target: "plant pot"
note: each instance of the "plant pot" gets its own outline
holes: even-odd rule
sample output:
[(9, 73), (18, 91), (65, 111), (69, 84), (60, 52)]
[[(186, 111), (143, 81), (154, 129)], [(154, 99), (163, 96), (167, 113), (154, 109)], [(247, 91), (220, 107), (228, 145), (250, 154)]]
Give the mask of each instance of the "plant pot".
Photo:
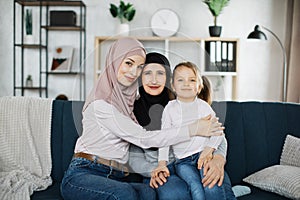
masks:
[(27, 44), (33, 44), (34, 43), (34, 39), (33, 35), (25, 35), (24, 38), (24, 43)]
[(220, 26), (209, 26), (209, 32), (211, 37), (220, 37), (222, 29), (222, 27)]
[(119, 26), (117, 28), (117, 35), (122, 36), (128, 36), (129, 34), (129, 24), (123, 23), (124, 24), (119, 24)]

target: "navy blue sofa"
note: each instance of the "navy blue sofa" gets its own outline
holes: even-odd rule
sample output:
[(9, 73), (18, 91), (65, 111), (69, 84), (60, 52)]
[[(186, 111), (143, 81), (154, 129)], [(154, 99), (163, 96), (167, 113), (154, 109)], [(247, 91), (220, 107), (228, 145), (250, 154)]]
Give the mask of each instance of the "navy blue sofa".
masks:
[[(226, 169), (231, 179), (233, 185), (248, 185), (241, 180), (245, 177), (261, 169), (275, 164), (279, 164), (281, 152), (286, 135), (290, 133), (296, 137), (300, 137), (300, 126), (299, 122), (300, 114), (300, 104), (260, 102), (214, 102), (212, 106), (220, 120), (226, 127), (225, 132), (228, 143), (228, 151)], [(53, 184), (47, 190), (36, 192), (31, 196), (31, 199), (41, 199), (46, 200), (63, 199), (60, 195), (60, 185), (64, 172), (67, 168), (72, 157), (75, 143), (82, 130), (81, 121), (82, 117), (81, 110), (84, 102), (76, 101), (69, 101), (55, 100), (53, 103), (51, 148), (52, 154), (52, 174)], [(282, 200), (287, 198), (279, 195), (261, 190), (251, 186), (251, 194), (239, 197), (238, 200)]]

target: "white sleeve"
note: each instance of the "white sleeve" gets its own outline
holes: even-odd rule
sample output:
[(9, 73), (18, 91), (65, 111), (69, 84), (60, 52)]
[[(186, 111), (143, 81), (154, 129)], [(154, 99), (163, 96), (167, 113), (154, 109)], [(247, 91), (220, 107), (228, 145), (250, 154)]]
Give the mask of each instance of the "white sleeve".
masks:
[[(167, 105), (164, 110), (162, 116), (162, 124), (161, 128), (162, 130), (166, 129), (171, 128), (172, 124), (171, 123), (171, 119), (169, 106)], [(169, 161), (169, 152), (170, 146), (166, 146), (166, 147), (159, 148), (158, 157), (158, 161)]]
[(130, 143), (134, 144), (143, 148), (158, 147), (162, 147), (190, 140), (189, 131), (188, 126), (184, 126), (171, 128), (163, 130), (152, 131), (148, 131), (128, 117), (122, 114), (113, 106), (109, 104), (102, 100), (98, 100), (101, 104), (93, 107), (93, 111), (97, 121), (99, 120), (103, 126), (109, 130), (115, 135)]

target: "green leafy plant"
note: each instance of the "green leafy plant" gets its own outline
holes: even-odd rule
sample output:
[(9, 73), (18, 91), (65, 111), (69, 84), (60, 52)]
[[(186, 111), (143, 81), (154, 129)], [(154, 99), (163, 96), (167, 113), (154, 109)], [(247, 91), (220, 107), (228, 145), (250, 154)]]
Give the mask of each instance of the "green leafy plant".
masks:
[(115, 4), (110, 4), (110, 11), (111, 15), (115, 18), (115, 17), (119, 18), (120, 22), (123, 23), (131, 21), (135, 15), (136, 10), (135, 9), (133, 6), (133, 4), (129, 3), (126, 4), (121, 0), (119, 6), (113, 5)]
[(203, 0), (204, 3), (207, 4), (208, 7), (214, 18), (214, 25), (217, 26), (217, 18), (220, 14), (224, 7), (227, 6), (230, 0)]
[(32, 10), (28, 9), (26, 9), (25, 20), (26, 34), (28, 35), (32, 35)]

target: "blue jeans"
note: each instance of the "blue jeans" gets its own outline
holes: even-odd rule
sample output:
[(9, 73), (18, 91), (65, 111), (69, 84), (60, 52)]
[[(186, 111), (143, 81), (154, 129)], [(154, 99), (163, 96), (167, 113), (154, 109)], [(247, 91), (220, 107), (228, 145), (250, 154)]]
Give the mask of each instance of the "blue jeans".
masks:
[(66, 200), (83, 200), (81, 199), (88, 200), (96, 199), (107, 200), (151, 200), (156, 199), (156, 194), (154, 189), (147, 185), (142, 183), (129, 183), (125, 182), (125, 176), (124, 172), (116, 170), (108, 166), (104, 165), (82, 158), (73, 158), (70, 164), (68, 169), (65, 173), (64, 177), (62, 181), (61, 190), (62, 197)]
[[(156, 190), (158, 197), (159, 200), (191, 200), (191, 198), (188, 186), (187, 185), (184, 181), (175, 174), (175, 168), (173, 163), (172, 163), (168, 165), (168, 168), (170, 172), (170, 176), (167, 178), (167, 182), (157, 188)], [(144, 178), (144, 183), (145, 183), (149, 185), (150, 181), (150, 178)]]
[(224, 178), (223, 183), (222, 187), (223, 186), (225, 190), (226, 198), (228, 200), (236, 200), (236, 198), (233, 192), (231, 182), (229, 177), (226, 171), (224, 171)]
[(194, 200), (226, 200), (226, 197), (224, 185), (223, 183), (222, 186), (215, 185), (213, 188), (203, 187), (202, 182), (201, 182), (204, 176), (203, 175), (203, 167), (200, 171), (197, 167), (197, 162), (199, 157), (199, 153), (197, 153), (182, 159), (177, 159), (175, 162), (176, 172), (180, 178), (181, 177), (187, 184), (191, 192), (192, 198)]

